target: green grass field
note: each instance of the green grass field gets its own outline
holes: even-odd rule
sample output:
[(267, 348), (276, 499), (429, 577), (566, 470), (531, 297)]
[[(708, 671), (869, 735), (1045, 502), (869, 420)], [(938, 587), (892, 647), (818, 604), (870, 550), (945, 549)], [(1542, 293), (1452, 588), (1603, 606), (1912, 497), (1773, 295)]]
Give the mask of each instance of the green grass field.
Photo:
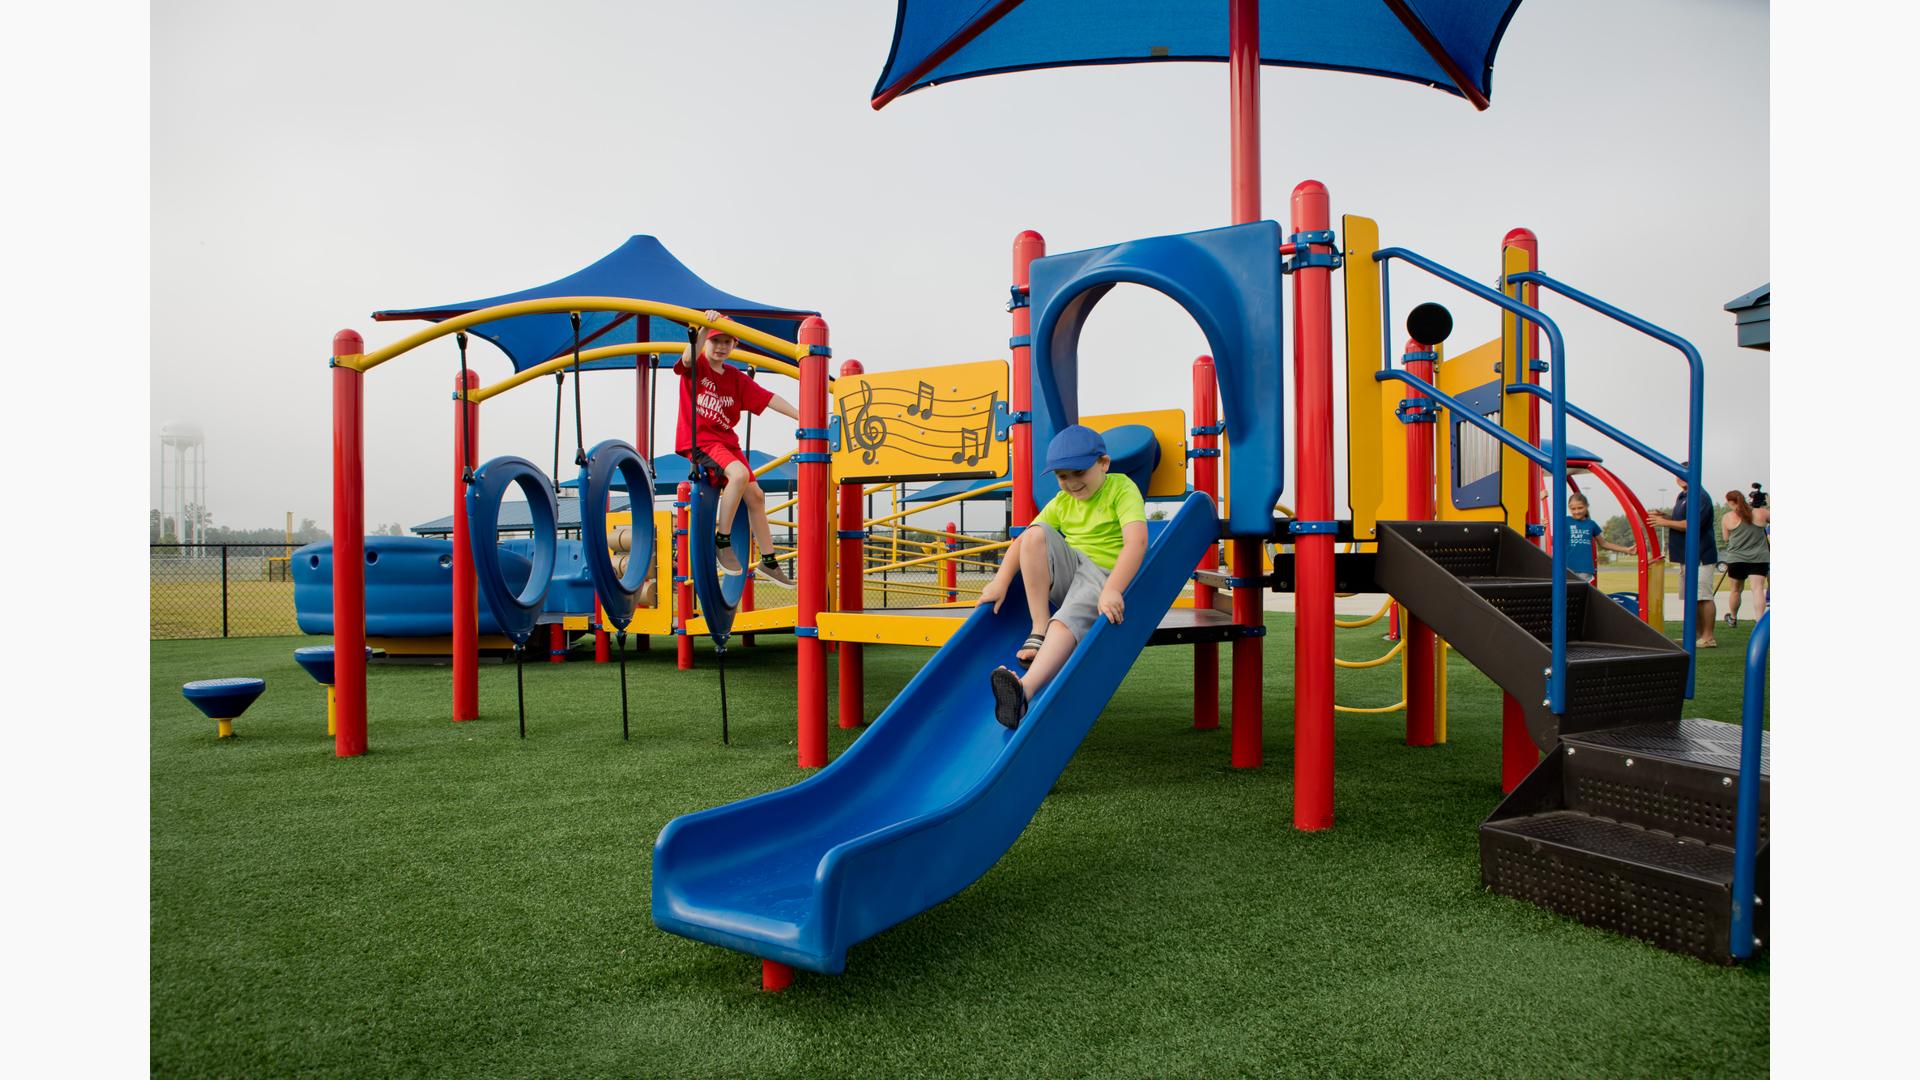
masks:
[[(1264, 768), (1229, 770), (1227, 730), (1190, 730), (1190, 651), (1158, 648), (1144, 655), (1022, 838), (989, 874), (952, 900), (854, 948), (844, 977), (801, 974), (786, 994), (759, 993), (757, 960), (657, 932), (649, 921), (651, 841), (671, 817), (795, 782), (792, 639), (768, 637), (727, 657), (734, 746), (720, 745), (714, 658), (702, 644), (699, 671), (676, 672), (669, 641), (628, 662), (635, 738), (622, 745), (613, 666), (528, 664), (529, 739), (516, 739), (512, 667), (482, 669), (483, 720), (451, 725), (445, 668), (377, 666), (370, 677), (372, 754), (336, 761), (324, 733), (323, 692), (291, 663), (296, 638), (152, 643), (151, 1051), (154, 1075), (659, 1076), (1758, 1076), (1768, 1070), (1768, 965), (1722, 969), (1598, 931), (1479, 889), (1476, 826), (1498, 800), (1498, 690), (1455, 657), (1450, 745), (1416, 750), (1401, 746), (1399, 716), (1340, 719), (1336, 828), (1312, 836), (1290, 830), (1290, 619), (1269, 614)], [(193, 677), (262, 674), (270, 688), (225, 743), (177, 692)], [(1692, 715), (1737, 720), (1745, 624), (1703, 657)], [(876, 715), (930, 653), (869, 647), (867, 714)], [(1397, 668), (1340, 673), (1341, 702), (1377, 705), (1397, 696)], [(1342, 632), (1341, 656), (1368, 659), (1385, 648), (1375, 628)], [(853, 734), (832, 730), (836, 754)]]

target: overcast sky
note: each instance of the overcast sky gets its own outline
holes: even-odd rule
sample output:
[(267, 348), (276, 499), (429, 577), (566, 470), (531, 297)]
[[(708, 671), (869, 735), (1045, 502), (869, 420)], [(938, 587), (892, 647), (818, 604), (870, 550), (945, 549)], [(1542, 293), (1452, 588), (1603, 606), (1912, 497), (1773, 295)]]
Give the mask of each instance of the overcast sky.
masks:
[[(1005, 356), (1005, 293), (1013, 235), (1034, 227), (1056, 252), (1229, 223), (1224, 64), (1146, 64), (1023, 73), (960, 82), (906, 96), (877, 114), (866, 103), (889, 46), (895, 2), (659, 4), (620, 0), (285, 4), (177, 0), (153, 8), (153, 435), (168, 420), (196, 421), (208, 433), (208, 500), (217, 524), (250, 528), (330, 514), (327, 346), (335, 329), (355, 327), (377, 346), (410, 327), (370, 322), (369, 311), (473, 298), (540, 284), (587, 265), (635, 233), (651, 233), (715, 286), (761, 301), (824, 311), (837, 355), (880, 370)], [(1330, 186), (1334, 210), (1377, 217), (1384, 238), (1491, 281), (1505, 230), (1522, 224), (1540, 233), (1544, 269), (1690, 338), (1707, 359), (1707, 483), (1716, 493), (1768, 477), (1768, 356), (1737, 349), (1725, 302), (1768, 280), (1768, 6), (1755, 0), (1526, 0), (1498, 52), (1490, 111), (1409, 82), (1267, 68), (1263, 117), (1265, 214), (1283, 219), (1292, 185), (1311, 176)], [(425, 522), (450, 511), (451, 343), (411, 354), (368, 375), (368, 524)], [(1102, 302), (1082, 343), (1084, 410), (1189, 408), (1188, 365), (1206, 342), (1172, 300), (1127, 287)], [(1547, 306), (1568, 334), (1571, 396), (1678, 457), (1684, 446), (1685, 371), (1676, 354), (1561, 302)], [(553, 395), (545, 383), (486, 405), (480, 453), (551, 457)], [(633, 435), (631, 374), (587, 376), (586, 439)], [(1396, 307), (1433, 297), (1454, 308), (1459, 348), (1497, 334), (1493, 315), (1397, 269)], [(1671, 483), (1593, 437), (1579, 434), (1652, 502)], [(792, 425), (775, 417), (755, 432), (757, 448), (790, 448)], [(505, 357), (479, 344), (474, 361), (487, 382), (507, 373)]]

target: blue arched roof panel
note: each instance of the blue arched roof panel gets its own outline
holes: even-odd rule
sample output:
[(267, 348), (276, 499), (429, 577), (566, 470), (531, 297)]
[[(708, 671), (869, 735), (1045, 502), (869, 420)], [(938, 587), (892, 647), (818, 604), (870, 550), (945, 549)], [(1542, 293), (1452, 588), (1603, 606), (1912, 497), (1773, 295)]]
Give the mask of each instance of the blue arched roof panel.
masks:
[[(799, 322), (816, 311), (786, 308), (750, 300), (712, 286), (686, 267), (652, 235), (635, 235), (612, 252), (582, 270), (540, 286), (481, 299), (415, 308), (376, 311), (372, 317), (378, 321), (421, 319), (437, 322), (468, 312), (515, 301), (566, 296), (605, 296), (665, 302), (699, 310), (716, 310), (744, 324), (789, 341), (796, 340)], [(477, 325), (470, 333), (499, 347), (509, 358), (517, 372), (568, 353), (573, 348), (573, 334), (567, 313), (520, 316)], [(587, 312), (582, 319), (582, 347), (643, 340), (637, 335), (634, 316)], [(653, 317), (644, 340), (684, 342), (687, 336), (685, 326)], [(635, 367), (634, 358), (622, 357), (586, 365), (590, 369)]]
[[(892, 49), (872, 95), (875, 109), (903, 93), (957, 79), (1049, 67), (1169, 61), (1225, 61), (1228, 48), (1227, 0), (899, 0)], [(1328, 69), (1414, 81), (1483, 103), (1490, 95), (1493, 60), (1501, 38), (1520, 0), (1264, 0), (1261, 6), (1260, 54), (1264, 65)], [(1459, 87), (1450, 66), (1468, 85)]]

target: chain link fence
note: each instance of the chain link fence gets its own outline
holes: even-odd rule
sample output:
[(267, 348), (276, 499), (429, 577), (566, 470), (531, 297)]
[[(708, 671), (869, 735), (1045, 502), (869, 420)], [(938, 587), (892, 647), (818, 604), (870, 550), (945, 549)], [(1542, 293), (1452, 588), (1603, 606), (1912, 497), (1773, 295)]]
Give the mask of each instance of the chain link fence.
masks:
[(150, 638), (157, 639), (280, 636), (298, 635), (289, 556), (295, 547), (283, 543), (206, 545), (150, 544)]

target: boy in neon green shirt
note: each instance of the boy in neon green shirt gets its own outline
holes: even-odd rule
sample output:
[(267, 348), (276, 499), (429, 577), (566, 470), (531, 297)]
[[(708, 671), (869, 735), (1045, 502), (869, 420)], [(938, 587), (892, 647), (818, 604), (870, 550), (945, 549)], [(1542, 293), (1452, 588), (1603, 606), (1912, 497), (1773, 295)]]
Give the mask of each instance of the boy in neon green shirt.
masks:
[(1051, 681), (1101, 614), (1117, 625), (1124, 620), (1124, 591), (1141, 564), (1148, 543), (1143, 494), (1128, 477), (1109, 474), (1110, 462), (1102, 436), (1088, 428), (1075, 424), (1057, 433), (1048, 447), (1047, 467), (1055, 473), (1061, 489), (1020, 537), (979, 599), (998, 612), (1016, 574), (1022, 577), (1034, 626), (1017, 656), (1029, 668), (1024, 677), (1001, 665), (991, 674), (996, 720), (1016, 729), (1031, 699)]

